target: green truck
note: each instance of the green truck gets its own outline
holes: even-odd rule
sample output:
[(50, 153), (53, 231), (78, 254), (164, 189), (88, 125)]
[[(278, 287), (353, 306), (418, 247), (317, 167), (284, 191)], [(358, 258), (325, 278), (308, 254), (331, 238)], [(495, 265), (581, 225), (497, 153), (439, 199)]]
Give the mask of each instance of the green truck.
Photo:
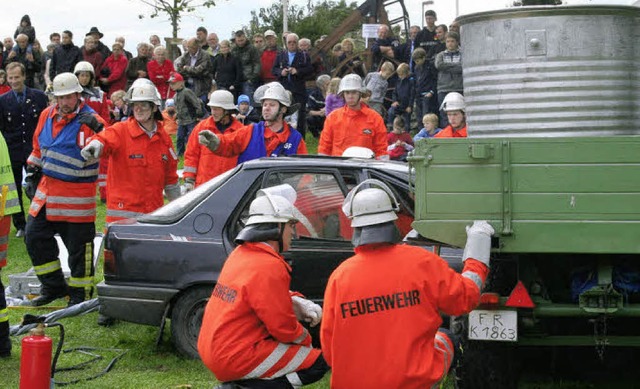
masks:
[[(409, 161), (415, 184), (415, 220), (412, 226), (421, 236), (441, 246), (465, 247), (465, 226), (476, 220), (487, 220), (495, 228), (491, 267), (479, 308), (465, 317), (451, 318), (451, 328), (464, 335), (464, 360), (459, 370), (461, 388), (515, 388), (523, 350), (579, 346), (605, 361), (609, 348), (635, 348), (640, 347), (640, 135), (638, 94), (640, 47), (636, 32), (640, 9), (631, 7), (565, 6), (519, 8), (460, 17), (464, 60), (463, 67), (469, 138), (429, 139), (419, 141)], [(621, 28), (609, 38), (592, 39), (588, 48), (581, 39), (591, 26)], [(595, 105), (614, 114), (592, 113)], [(603, 86), (598, 92), (589, 91), (598, 82)], [(582, 123), (585, 116), (599, 127)], [(478, 48), (483, 39), (492, 44)], [(612, 43), (618, 37), (622, 48)]]

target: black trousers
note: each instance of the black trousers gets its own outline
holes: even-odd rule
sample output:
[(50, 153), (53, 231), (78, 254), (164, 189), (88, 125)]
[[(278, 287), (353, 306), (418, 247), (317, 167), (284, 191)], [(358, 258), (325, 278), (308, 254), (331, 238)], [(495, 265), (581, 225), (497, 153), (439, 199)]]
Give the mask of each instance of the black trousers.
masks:
[(20, 161), (12, 161), (11, 163), (14, 177), (14, 181), (16, 185), (18, 197), (19, 202), (21, 211), (12, 215), (13, 225), (15, 226), (16, 230), (25, 229), (26, 225), (26, 221), (23, 203), (22, 194), (23, 191), (22, 184), (23, 177), (22, 172), (23, 167), (27, 165)]
[(95, 270), (93, 264), (93, 243), (95, 236), (95, 226), (93, 222), (87, 223), (52, 222), (46, 219), (46, 206), (41, 209), (36, 217), (29, 216), (26, 230), (25, 243), (37, 276), (42, 285), (42, 294), (47, 295), (59, 294), (67, 291), (67, 286), (60, 266), (58, 246), (54, 235), (59, 234), (69, 254), (69, 265), (71, 272), (71, 277), (69, 283), (71, 288), (69, 292), (76, 295), (83, 290), (87, 294), (92, 293), (92, 280)]
[[(10, 351), (11, 347), (11, 344), (9, 336), (9, 323), (6, 310), (7, 306), (5, 296), (5, 288), (0, 277), (0, 354), (2, 354)], [(1, 267), (0, 272), (1, 274)]]

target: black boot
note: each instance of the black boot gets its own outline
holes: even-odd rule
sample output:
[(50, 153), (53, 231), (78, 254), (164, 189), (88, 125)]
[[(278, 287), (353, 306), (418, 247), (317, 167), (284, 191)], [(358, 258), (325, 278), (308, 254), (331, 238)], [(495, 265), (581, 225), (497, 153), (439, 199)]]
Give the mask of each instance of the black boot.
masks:
[(30, 301), (32, 306), (41, 306), (46, 305), (60, 298), (66, 297), (68, 294), (66, 290), (60, 290), (62, 291), (48, 292), (44, 293)]
[(37, 276), (42, 285), (41, 290), (41, 295), (31, 301), (31, 306), (42, 306), (50, 303), (59, 298), (67, 296), (68, 292), (67, 287), (62, 270), (58, 270), (51, 273)]
[(12, 346), (11, 341), (9, 335), (9, 325), (8, 320), (4, 322), (0, 323), (0, 358), (7, 358), (11, 356), (11, 350)]
[(81, 287), (69, 287), (69, 294), (70, 298), (68, 302), (68, 307), (70, 307), (81, 303), (85, 301), (85, 288)]

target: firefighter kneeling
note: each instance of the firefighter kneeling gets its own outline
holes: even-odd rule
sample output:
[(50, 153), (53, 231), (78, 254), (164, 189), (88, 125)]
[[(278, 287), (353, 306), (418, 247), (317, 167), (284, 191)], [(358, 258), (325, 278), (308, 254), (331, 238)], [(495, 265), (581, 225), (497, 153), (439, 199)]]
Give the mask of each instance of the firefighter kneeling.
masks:
[(466, 230), (468, 238), (463, 257), (465, 261), (462, 275), (450, 269), (446, 261), (435, 254), (418, 247), (398, 244), (399, 234), (394, 222), (399, 205), (392, 191), (382, 181), (366, 180), (352, 190), (344, 201), (343, 210), (352, 221), (355, 255), (341, 264), (330, 277), (324, 297), (324, 315), (320, 332), (323, 354), (332, 369), (331, 388), (429, 388), (443, 379), (455, 361), (459, 346), (450, 332), (439, 327), (442, 323), (440, 312), (450, 315), (463, 315), (477, 306), (483, 284), (488, 273), (490, 246), (493, 229), (487, 222), (476, 222)]
[(236, 242), (240, 244), (230, 255), (224, 265), (210, 299), (206, 307), (198, 340), (198, 350), (203, 362), (223, 384), (220, 388), (296, 388), (320, 380), (329, 369), (319, 350), (311, 347), (311, 335), (297, 320), (309, 322), (311, 326), (318, 325), (322, 316), (322, 310), (320, 306), (289, 291), (291, 269), (280, 254), (288, 249), (295, 230), (294, 204), (296, 193), (292, 187), (287, 184), (260, 190), (250, 206), (246, 227), (237, 235)]

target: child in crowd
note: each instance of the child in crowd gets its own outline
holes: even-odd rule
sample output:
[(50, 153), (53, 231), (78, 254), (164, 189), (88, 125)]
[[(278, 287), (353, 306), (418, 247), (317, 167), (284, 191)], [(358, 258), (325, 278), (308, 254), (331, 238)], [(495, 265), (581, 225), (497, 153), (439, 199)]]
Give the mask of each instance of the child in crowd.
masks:
[[(28, 55), (33, 53), (33, 45), (36, 36), (34, 27), (31, 24), (29, 15), (24, 15), (21, 20), (19, 25), (16, 30), (14, 34), (14, 40), (21, 34), (25, 34), (28, 38), (28, 42), (27, 51)], [(17, 43), (13, 46), (12, 50), (17, 54), (19, 53), (19, 47)]]
[(250, 105), (250, 101), (249, 96), (243, 94), (238, 97), (237, 102), (237, 108), (238, 112), (234, 117), (244, 125), (254, 123), (258, 123), (261, 118), (259, 112)]
[(430, 138), (434, 137), (437, 133), (441, 131), (441, 128), (438, 128), (438, 116), (432, 113), (428, 113), (423, 116), (422, 121), (424, 127), (414, 136), (413, 141), (416, 142), (421, 139)]
[(1, 95), (11, 90), (11, 88), (7, 83), (7, 75), (5, 70), (0, 69), (0, 95)]
[(165, 108), (162, 112), (164, 128), (166, 132), (170, 135), (176, 135), (178, 126), (176, 119), (176, 115), (177, 113), (174, 99), (170, 98), (165, 101)]
[(407, 153), (414, 149), (414, 143), (410, 135), (405, 130), (405, 120), (400, 116), (396, 116), (393, 122), (393, 129), (388, 135), (388, 146), (387, 150), (391, 160), (406, 161)]
[(372, 72), (368, 73), (364, 81), (365, 88), (370, 92), (370, 96), (368, 102), (369, 107), (376, 111), (384, 118), (384, 100), (388, 86), (388, 80), (393, 74), (395, 70), (393, 64), (387, 60), (381, 66), (379, 72)]
[[(458, 33), (454, 32), (450, 32), (446, 34), (446, 49), (436, 55), (435, 62), (435, 67), (438, 72), (437, 87), (438, 107), (440, 107), (445, 98), (448, 93), (453, 92), (463, 93), (462, 64), (462, 53), (459, 49), (460, 37)], [(448, 125), (448, 119), (445, 112), (441, 111), (440, 122), (443, 128)]]
[(125, 102), (124, 103), (124, 98), (127, 93), (123, 90), (115, 90), (111, 95), (111, 101), (113, 105), (111, 112), (111, 116), (112, 122), (124, 121), (127, 120), (130, 114), (129, 108)]
[(414, 68), (415, 88), (416, 118), (421, 118), (428, 113), (437, 113), (438, 109), (436, 92), (437, 80), (437, 72), (432, 62), (427, 60), (427, 55), (424, 49), (418, 48), (412, 53), (412, 58), (415, 64)]
[(329, 116), (332, 111), (341, 107), (345, 105), (344, 99), (338, 95), (338, 91), (341, 78), (336, 77), (330, 80), (328, 89), (327, 96), (325, 100), (325, 117)]
[(403, 116), (406, 132), (410, 132), (410, 122), (412, 110), (415, 98), (415, 83), (414, 79), (409, 77), (410, 75), (409, 65), (405, 63), (401, 63), (397, 69), (397, 74), (399, 78), (394, 89), (392, 97), (392, 103), (388, 113), (388, 124), (394, 123), (394, 118), (397, 116)]
[(193, 129), (198, 122), (198, 120), (204, 116), (204, 112), (202, 102), (193, 91), (185, 87), (185, 81), (181, 74), (175, 72), (170, 75), (169, 82), (170, 87), (175, 93), (174, 99), (177, 112), (177, 121), (178, 127), (176, 145), (178, 155), (182, 156), (185, 151), (187, 141)]

